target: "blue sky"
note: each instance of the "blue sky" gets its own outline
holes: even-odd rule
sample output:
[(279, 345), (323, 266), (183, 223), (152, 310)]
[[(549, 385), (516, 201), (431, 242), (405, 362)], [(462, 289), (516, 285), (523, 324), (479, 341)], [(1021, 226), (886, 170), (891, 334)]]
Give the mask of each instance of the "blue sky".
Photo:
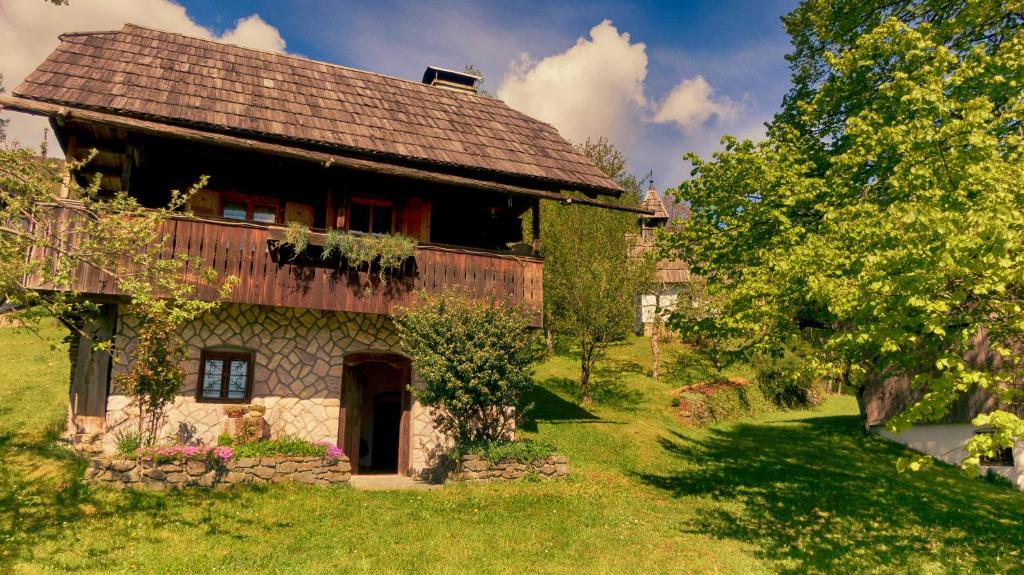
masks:
[[(485, 88), (518, 109), (551, 123), (572, 141), (606, 135), (628, 156), (631, 171), (641, 176), (652, 169), (659, 189), (678, 184), (689, 171), (681, 156), (686, 151), (710, 154), (724, 132), (756, 138), (778, 107), (789, 83), (785, 55), (790, 47), (779, 18), (796, 6), (792, 0), (655, 2), (423, 2), (388, 0), (370, 3), (324, 1), (134, 0), (128, 6), (117, 0), (72, 0), (71, 7), (55, 9), (43, 1), (0, 0), (0, 38), (19, 49), (0, 55), (0, 66), (10, 89), (56, 45), (56, 33), (69, 30), (116, 29), (122, 20), (290, 53), (416, 80), (428, 64), (459, 68), (471, 62), (486, 74)], [(34, 126), (14, 129), (14, 134), (33, 134)]]

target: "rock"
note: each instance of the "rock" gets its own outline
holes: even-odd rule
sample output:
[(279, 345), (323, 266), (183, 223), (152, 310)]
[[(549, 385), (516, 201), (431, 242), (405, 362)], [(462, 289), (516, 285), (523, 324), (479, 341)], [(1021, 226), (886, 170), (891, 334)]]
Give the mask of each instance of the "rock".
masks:
[(554, 465), (549, 464), (545, 464), (544, 466), (540, 468), (540, 473), (544, 475), (550, 475), (555, 473), (556, 469)]
[(182, 472), (173, 472), (167, 474), (165, 479), (167, 483), (172, 484), (183, 484), (189, 479), (188, 475)]
[(209, 471), (209, 465), (205, 462), (197, 462), (193, 461), (191, 462), (187, 462), (185, 466), (185, 471), (188, 475), (195, 476), (204, 474)]
[(550, 458), (552, 462), (552, 463), (559, 464), (568, 464), (568, 458), (562, 455), (555, 455)]
[(311, 473), (307, 472), (294, 473), (296, 474), (291, 476), (291, 480), (301, 483), (308, 484), (312, 484), (315, 479)]
[(564, 464), (559, 464), (555, 466), (555, 473), (558, 475), (568, 475), (569, 471), (568, 465)]
[(95, 458), (90, 458), (88, 462), (88, 467), (103, 470), (107, 469), (111, 462), (109, 459), (100, 457)]
[(297, 469), (299, 464), (292, 461), (285, 461), (278, 464), (276, 469), (278, 473), (286, 474), (295, 472)]
[(260, 463), (258, 458), (241, 458), (234, 461), (237, 468), (251, 468), (256, 466)]
[(268, 457), (264, 457), (259, 459), (259, 465), (266, 467), (275, 468), (278, 464), (279, 460), (276, 458)]
[(315, 461), (305, 461), (307, 462), (297, 463), (296, 471), (310, 471), (314, 469), (314, 468), (318, 466), (319, 462)]
[(118, 472), (126, 472), (131, 470), (136, 467), (136, 462), (132, 460), (117, 460), (111, 462), (108, 468)]
[(159, 469), (167, 473), (180, 471), (182, 467), (178, 464), (170, 463), (159, 465)]
[(252, 472), (255, 477), (263, 480), (267, 480), (275, 475), (275, 468), (261, 466), (253, 468)]
[(166, 478), (166, 473), (158, 468), (151, 468), (144, 471), (144, 477), (155, 480), (162, 480)]
[(487, 461), (481, 460), (471, 460), (463, 463), (463, 469), (470, 471), (480, 471), (488, 469), (490, 465)]
[(482, 459), (482, 456), (481, 456), (477, 454), (468, 454), (462, 456), (462, 460), (463, 462), (472, 461), (478, 461)]

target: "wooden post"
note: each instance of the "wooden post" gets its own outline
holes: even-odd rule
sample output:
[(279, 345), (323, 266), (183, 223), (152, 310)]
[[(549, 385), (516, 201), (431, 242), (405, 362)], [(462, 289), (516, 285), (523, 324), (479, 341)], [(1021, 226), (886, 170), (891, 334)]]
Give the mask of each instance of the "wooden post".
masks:
[(539, 255), (541, 246), (540, 229), (540, 200), (535, 198), (531, 207), (532, 225), (532, 248), (534, 255)]
[(325, 229), (331, 229), (335, 228), (336, 220), (335, 222), (336, 215), (334, 212), (334, 192), (332, 188), (328, 186), (325, 204)]

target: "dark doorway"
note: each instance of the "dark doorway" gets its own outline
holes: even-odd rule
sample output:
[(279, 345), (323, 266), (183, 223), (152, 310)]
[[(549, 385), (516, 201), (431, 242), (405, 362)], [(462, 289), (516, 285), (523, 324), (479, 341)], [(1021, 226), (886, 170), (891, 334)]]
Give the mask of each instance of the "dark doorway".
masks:
[(408, 361), (400, 356), (389, 354), (359, 354), (346, 358), (339, 426), (339, 444), (349, 457), (354, 473), (407, 474), (409, 457), (409, 417), (411, 400), (407, 388), (410, 377)]
[(370, 455), (369, 469), (377, 473), (398, 473), (398, 457), (400, 430), (402, 413), (401, 394), (397, 392), (384, 392), (376, 394), (374, 398), (372, 419), (373, 423), (373, 449)]

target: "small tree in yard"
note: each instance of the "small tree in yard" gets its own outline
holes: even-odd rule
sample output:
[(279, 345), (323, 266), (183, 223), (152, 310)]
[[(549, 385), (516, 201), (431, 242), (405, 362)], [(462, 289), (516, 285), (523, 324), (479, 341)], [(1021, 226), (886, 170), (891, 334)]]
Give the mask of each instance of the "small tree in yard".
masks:
[[(627, 336), (634, 328), (636, 299), (653, 280), (654, 261), (650, 254), (642, 254), (637, 248), (639, 228), (636, 214), (580, 205), (561, 206), (545, 202), (542, 206), (542, 251), (544, 258), (544, 300), (554, 334), (573, 342), (581, 351), (580, 397), (583, 404), (591, 403), (591, 374), (596, 363), (610, 344)], [(636, 179), (625, 173), (625, 158), (603, 138), (595, 142), (587, 142), (578, 148), (609, 176), (626, 189), (622, 202), (626, 205), (636, 205), (639, 199)]]
[(532, 366), (540, 357), (539, 334), (529, 329), (530, 317), (520, 310), (494, 301), (475, 300), (447, 290), (439, 295), (421, 294), (415, 306), (401, 310), (395, 318), (402, 346), (425, 385), (423, 389), (410, 389), (423, 404), (434, 408), (434, 421), (438, 428), (463, 445), (482, 442), (497, 442), (509, 440), (517, 419), (525, 412), (524, 395), (532, 385)]
[[(67, 172), (78, 170), (85, 162), (68, 160), (66, 164), (34, 156), (29, 150), (0, 146), (0, 293), (18, 310), (17, 315), (31, 327), (41, 317), (54, 317), (77, 334), (93, 339), (83, 327), (101, 308), (76, 290), (77, 270), (89, 265), (114, 282), (127, 301), (128, 311), (139, 319), (139, 340), (129, 372), (115, 379), (138, 409), (137, 432), (143, 442), (152, 444), (163, 420), (164, 410), (178, 391), (185, 374), (180, 365), (186, 349), (177, 334), (182, 326), (212, 309), (236, 285), (236, 277), (218, 278), (200, 258), (181, 255), (169, 260), (161, 256), (168, 238), (160, 232), (160, 225), (181, 210), (191, 196), (207, 183), (205, 177), (186, 192), (174, 191), (167, 207), (149, 210), (124, 193), (100, 198), (98, 176), (88, 188), (79, 188)], [(92, 342), (95, 349), (117, 355), (110, 339)], [(25, 288), (26, 278), (50, 289), (42, 290)], [(203, 300), (198, 297), (200, 288), (207, 291)], [(30, 251), (42, 257), (26, 258)], [(70, 196), (75, 200), (61, 199), (58, 195)], [(64, 185), (65, 194), (56, 194)]]

